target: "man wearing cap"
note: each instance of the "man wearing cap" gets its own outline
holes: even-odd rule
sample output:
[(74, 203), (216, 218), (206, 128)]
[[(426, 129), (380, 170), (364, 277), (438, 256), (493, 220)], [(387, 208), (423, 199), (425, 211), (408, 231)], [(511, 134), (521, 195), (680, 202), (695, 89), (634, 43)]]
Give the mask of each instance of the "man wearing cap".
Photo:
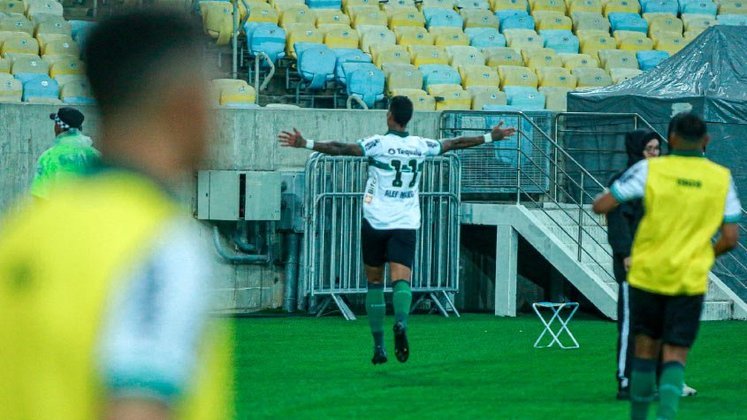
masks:
[(36, 173), (32, 183), (30, 191), (33, 196), (40, 199), (45, 199), (50, 189), (58, 180), (64, 177), (81, 173), (90, 165), (98, 160), (99, 152), (92, 147), (92, 140), (81, 132), (84, 116), (80, 111), (67, 107), (59, 108), (57, 113), (50, 114), (50, 118), (55, 122), (54, 127), (56, 138), (53, 146), (44, 152), (38, 160)]

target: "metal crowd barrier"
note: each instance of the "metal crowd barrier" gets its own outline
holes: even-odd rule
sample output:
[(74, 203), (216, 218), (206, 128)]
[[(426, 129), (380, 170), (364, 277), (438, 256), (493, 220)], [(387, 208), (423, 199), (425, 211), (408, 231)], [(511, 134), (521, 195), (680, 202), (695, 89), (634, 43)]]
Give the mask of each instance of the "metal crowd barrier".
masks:
[[(305, 280), (307, 296), (323, 298), (316, 316), (324, 315), (332, 303), (348, 321), (356, 318), (344, 300), (343, 295), (359, 294), (367, 292), (367, 282), (361, 257), (361, 232), (363, 192), (367, 178), (368, 161), (364, 158), (328, 156), (316, 153), (306, 163), (305, 226), (304, 250), (306, 258)], [(419, 299), (413, 307), (425, 298), (431, 298), (437, 309), (446, 317), (450, 310), (459, 315), (449, 294), (458, 291), (460, 183), (460, 161), (456, 155), (448, 154), (426, 159), (420, 181), (420, 198), (422, 221), (417, 237), (417, 247), (412, 279), (412, 291)]]

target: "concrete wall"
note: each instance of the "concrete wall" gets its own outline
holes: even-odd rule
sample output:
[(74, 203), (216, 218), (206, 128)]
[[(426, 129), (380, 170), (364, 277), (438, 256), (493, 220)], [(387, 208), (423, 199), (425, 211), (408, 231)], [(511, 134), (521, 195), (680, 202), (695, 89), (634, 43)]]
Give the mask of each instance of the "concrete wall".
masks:
[[(366, 136), (386, 131), (386, 111), (320, 110), (297, 110), (279, 109), (235, 110), (217, 109), (211, 153), (205, 164), (205, 169), (282, 170), (302, 170), (309, 152), (305, 150), (282, 149), (278, 146), (276, 136), (280, 130), (296, 128), (309, 138), (320, 140), (354, 141)], [(25, 104), (0, 104), (0, 211), (5, 211), (18, 196), (25, 193), (33, 176), (36, 159), (54, 142), (53, 126), (48, 114), (57, 111), (55, 106)], [(282, 303), (284, 278), (282, 266), (233, 266), (220, 263), (216, 257), (217, 267), (213, 282), (220, 310), (241, 312), (280, 307)], [(438, 137), (437, 132), (439, 112), (416, 113), (410, 127), (411, 132), (426, 137)], [(94, 108), (81, 108), (85, 115), (84, 132), (95, 139), (99, 121)], [(210, 226), (205, 226), (203, 236), (206, 246), (212, 249)]]

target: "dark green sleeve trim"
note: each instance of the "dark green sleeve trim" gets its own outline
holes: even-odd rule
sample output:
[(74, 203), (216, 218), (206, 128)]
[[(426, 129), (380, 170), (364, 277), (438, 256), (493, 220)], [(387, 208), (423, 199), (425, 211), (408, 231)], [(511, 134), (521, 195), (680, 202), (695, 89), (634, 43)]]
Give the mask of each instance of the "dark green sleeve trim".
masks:
[(614, 183), (610, 188), (610, 192), (613, 197), (618, 203), (622, 203), (627, 201), (619, 192)]
[(369, 165), (370, 165), (383, 170), (392, 170), (391, 166), (390, 165), (383, 162), (378, 161), (370, 157), (368, 161)]
[(366, 151), (362, 143), (363, 143), (363, 140), (358, 140), (356, 143), (360, 148), (363, 156), (366, 156)]
[(115, 397), (118, 395), (138, 395), (150, 397), (161, 400), (171, 401), (181, 394), (181, 390), (176, 384), (145, 375), (135, 375), (131, 376), (123, 375), (122, 376), (109, 378), (106, 383), (109, 390)]
[(742, 218), (741, 215), (728, 215), (724, 217), (723, 223), (727, 224), (728, 223), (738, 223), (740, 222)]

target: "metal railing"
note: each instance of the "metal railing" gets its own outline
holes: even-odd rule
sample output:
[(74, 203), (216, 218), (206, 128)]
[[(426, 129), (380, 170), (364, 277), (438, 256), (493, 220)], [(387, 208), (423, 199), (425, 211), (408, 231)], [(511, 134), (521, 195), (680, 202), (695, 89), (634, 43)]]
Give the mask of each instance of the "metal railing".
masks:
[(716, 259), (712, 272), (718, 276), (733, 292), (743, 300), (747, 302), (747, 228), (744, 221), (747, 221), (747, 211), (742, 208), (742, 222), (738, 223), (739, 228), (740, 238), (736, 248), (730, 252)]
[[(368, 163), (365, 158), (328, 156), (314, 153), (306, 163), (305, 226), (304, 250), (306, 257), (305, 283), (307, 296), (324, 298), (317, 315), (322, 315), (331, 304), (335, 305), (346, 319), (356, 319), (342, 297), (346, 295), (366, 293), (367, 283), (362, 262), (360, 240), (363, 192), (368, 175)], [(460, 183), (460, 166), (458, 157), (452, 154), (426, 159), (420, 179), (421, 228), (417, 235), (417, 245), (412, 277), (412, 289), (414, 294), (431, 297), (434, 303), (445, 316), (450, 309), (458, 314), (448, 293), (458, 291)]]
[[(606, 231), (600, 217), (592, 213), (588, 204), (599, 192), (604, 191), (604, 186), (556, 141), (551, 138), (529, 115), (519, 112), (454, 111), (443, 113), (441, 119), (441, 135), (445, 136), (482, 134), (498, 121), (503, 122), (504, 126), (517, 128), (516, 134), (512, 138), (477, 148), (489, 151), (496, 157), (511, 154), (516, 157), (508, 169), (514, 172), (513, 185), (505, 184), (506, 177), (494, 178), (493, 183), (485, 188), (505, 191), (509, 187), (517, 204), (539, 209), (547, 221), (546, 225), (553, 230), (560, 241), (568, 245), (577, 261), (583, 265), (597, 267), (592, 269), (601, 280), (607, 282), (615, 281), (610, 264), (612, 256), (605, 238), (600, 240), (599, 233)], [(452, 126), (454, 121), (463, 121), (468, 117), (469, 125)], [(467, 171), (467, 159), (463, 158), (463, 165)], [(489, 171), (484, 177), (493, 180)]]

